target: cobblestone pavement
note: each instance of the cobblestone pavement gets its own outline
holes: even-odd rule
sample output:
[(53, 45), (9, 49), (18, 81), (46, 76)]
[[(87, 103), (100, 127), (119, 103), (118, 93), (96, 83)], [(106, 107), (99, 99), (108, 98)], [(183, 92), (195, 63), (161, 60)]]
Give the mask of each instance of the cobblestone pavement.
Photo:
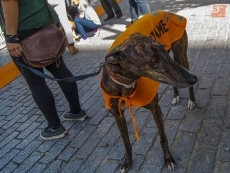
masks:
[[(181, 99), (179, 105), (172, 106), (173, 88), (163, 83), (159, 89), (161, 106), (164, 114), (166, 131), (172, 153), (177, 163), (175, 173), (230, 173), (230, 167), (230, 62), (230, 0), (162, 0), (149, 0), (151, 10), (160, 9), (178, 13), (188, 18), (187, 30), (189, 41), (188, 55), (191, 71), (197, 75), (199, 80), (195, 86), (196, 108), (190, 111), (186, 109), (188, 98), (187, 89), (180, 89)], [(90, 118), (83, 122), (64, 121), (61, 116), (68, 110), (67, 102), (56, 82), (47, 81), (55, 96), (58, 112), (64, 125), (69, 130), (69, 135), (60, 140), (44, 141), (39, 137), (39, 133), (47, 124), (43, 116), (34, 103), (24, 79), (20, 76), (0, 91), (0, 173), (7, 173), (13, 172), (20, 173), (59, 173), (117, 173), (125, 153), (123, 144), (118, 130), (113, 118), (105, 108), (99, 85), (99, 75), (78, 82), (81, 105)], [(141, 138), (136, 142), (130, 117), (127, 112), (126, 118), (129, 125), (130, 138), (133, 146), (133, 164), (130, 173), (165, 173), (170, 172), (163, 166), (163, 153), (160, 147), (158, 132), (150, 113), (143, 109), (134, 108), (136, 115)], [(86, 74), (96, 70), (114, 39), (121, 31), (125, 29), (125, 25), (130, 19), (129, 6), (128, 1), (124, 0), (120, 3), (123, 13), (122, 19), (114, 19), (104, 22), (105, 15), (101, 16), (102, 22), (100, 36), (96, 38), (92, 37), (88, 45), (79, 46), (80, 51), (77, 55), (71, 56), (67, 49), (64, 55), (64, 59), (67, 65), (75, 75)], [(226, 17), (220, 18), (211, 18), (212, 4), (225, 4), (227, 11)], [(2, 64), (10, 60), (3, 48), (0, 57)], [(93, 4), (98, 5), (99, 0), (95, 0)]]

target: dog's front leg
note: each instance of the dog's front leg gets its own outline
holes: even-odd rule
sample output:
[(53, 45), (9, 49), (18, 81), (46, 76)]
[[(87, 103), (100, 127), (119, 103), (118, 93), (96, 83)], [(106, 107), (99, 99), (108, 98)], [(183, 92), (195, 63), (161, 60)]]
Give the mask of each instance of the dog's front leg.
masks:
[[(188, 40), (187, 36), (187, 32), (185, 31), (182, 37), (178, 40), (172, 44), (172, 51), (174, 55), (174, 60), (188, 70), (189, 70), (189, 64), (187, 56)], [(195, 99), (193, 90), (193, 86), (190, 86), (189, 89), (189, 96), (188, 109), (192, 110), (195, 106)], [(178, 103), (179, 101), (179, 93), (177, 88), (174, 88), (174, 97), (172, 103), (174, 105)]]
[(179, 103), (179, 92), (177, 88), (175, 87), (173, 87), (174, 91), (174, 97), (172, 101), (172, 105), (176, 105), (175, 104)]
[(165, 132), (164, 128), (164, 124), (162, 112), (160, 106), (158, 104), (158, 93), (153, 100), (149, 105), (148, 105), (144, 107), (148, 109), (152, 112), (154, 120), (155, 120), (159, 132), (161, 145), (164, 153), (164, 158), (166, 167), (171, 171), (172, 170), (174, 170), (175, 166), (175, 162), (172, 156), (170, 150), (169, 152), (168, 141)]
[(126, 152), (125, 158), (122, 164), (121, 169), (121, 173), (124, 173), (128, 171), (132, 164), (132, 147), (129, 138), (127, 126), (126, 120), (123, 113), (124, 113), (124, 110), (121, 110), (121, 114), (123, 115), (120, 115), (118, 105), (118, 99), (112, 99), (111, 104), (112, 102), (112, 109), (110, 110), (111, 114), (115, 117), (115, 120), (121, 134), (124, 144)]

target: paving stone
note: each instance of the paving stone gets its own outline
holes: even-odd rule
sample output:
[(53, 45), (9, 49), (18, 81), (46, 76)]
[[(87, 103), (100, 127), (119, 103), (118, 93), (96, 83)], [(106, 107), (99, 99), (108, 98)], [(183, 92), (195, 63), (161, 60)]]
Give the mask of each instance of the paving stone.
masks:
[(64, 149), (69, 143), (69, 140), (65, 138), (63, 139), (61, 139), (56, 142), (52, 147), (53, 148), (51, 148), (45, 153), (44, 157), (41, 158), (40, 162), (43, 163), (48, 163), (54, 160)]
[(216, 120), (210, 119), (208, 119), (203, 122), (203, 124), (202, 131), (198, 139), (198, 144), (201, 146), (211, 146), (216, 147), (219, 143), (223, 126), (223, 122), (224, 121), (215, 119)]
[(2, 127), (4, 129), (8, 129), (14, 124), (18, 122), (18, 120), (22, 117), (20, 116), (21, 115), (17, 116), (12, 119), (8, 121), (7, 120), (7, 124), (6, 122)]
[(169, 146), (172, 144), (176, 135), (177, 134), (180, 123), (180, 121), (178, 120), (167, 120), (165, 123), (165, 130), (168, 141)]
[(138, 155), (143, 154), (141, 155), (146, 155), (147, 153), (153, 145), (153, 141), (154, 141), (156, 137), (158, 132), (157, 129), (153, 128), (146, 128), (141, 132), (140, 139), (141, 140), (135, 141), (135, 142), (132, 148), (134, 149), (132, 151)]
[(2, 148), (6, 145), (20, 133), (13, 131), (15, 132), (13, 132), (10, 134), (8, 134), (10, 135), (5, 138), (3, 138), (5, 139), (0, 142), (0, 148)]
[(33, 153), (36, 149), (41, 143), (41, 141), (32, 141), (27, 147), (22, 150), (21, 151), (18, 155), (14, 157), (13, 161), (18, 163), (22, 163), (24, 160), (24, 159), (28, 160), (26, 158)]
[(183, 119), (186, 113), (187, 109), (187, 100), (183, 99), (183, 100), (181, 99), (179, 103), (176, 105), (172, 106), (172, 107), (168, 114), (167, 119), (178, 120), (179, 120)]
[(58, 157), (58, 159), (63, 160), (67, 162), (68, 162), (75, 153), (76, 151), (76, 149), (74, 148), (67, 147)]
[(93, 151), (97, 146), (100, 140), (100, 139), (91, 138), (87, 140), (84, 144), (78, 151), (79, 152), (77, 152), (75, 157), (81, 159), (86, 159)]
[(42, 154), (37, 152), (32, 153), (21, 165), (20, 163), (20, 166), (13, 172), (17, 173), (20, 173), (28, 171), (42, 156)]
[(184, 165), (188, 163), (190, 159), (191, 155), (193, 151), (196, 139), (196, 135), (192, 133), (181, 133), (177, 143), (172, 153), (173, 156), (176, 163), (182, 164)]
[(199, 85), (198, 85), (200, 89), (208, 89), (212, 88), (214, 82), (216, 78), (216, 74), (206, 74), (202, 76), (203, 77), (199, 79)]
[(26, 138), (22, 140), (22, 142), (17, 145), (16, 148), (19, 149), (23, 149), (28, 145), (34, 140), (38, 139), (40, 134), (40, 130), (34, 130), (33, 132), (29, 134)]
[(6, 173), (13, 172), (13, 170), (18, 166), (16, 164), (11, 163), (7, 164), (7, 165), (3, 170), (2, 168), (1, 173)]
[(219, 158), (221, 161), (225, 161), (230, 162), (230, 139), (229, 137), (230, 133), (230, 129), (228, 129), (224, 131), (223, 134), (222, 141), (221, 145)]
[(195, 95), (196, 103), (195, 103), (197, 108), (202, 108), (207, 107), (208, 103), (209, 103), (209, 99), (211, 90), (209, 89), (197, 89), (195, 93)]
[(117, 171), (115, 170), (119, 169), (119, 163), (112, 161), (108, 162), (110, 161), (108, 161), (102, 164), (102, 165), (97, 172), (98, 173), (116, 173)]
[(39, 117), (34, 115), (30, 117), (27, 116), (28, 120), (27, 118), (27, 121), (22, 124), (17, 130), (22, 132), (23, 131), (33, 123), (33, 122)]
[[(18, 154), (20, 151), (15, 149), (13, 149), (8, 153), (4, 154), (4, 157), (0, 158), (0, 170), (8, 163), (9, 163), (12, 158), (14, 158), (14, 156)], [(9, 166), (7, 165), (6, 167), (10, 167), (11, 170), (12, 168), (12, 166), (11, 168), (9, 164)], [(12, 165), (11, 163), (11, 165), (14, 167), (15, 164)], [(6, 169), (5, 170), (6, 172)]]
[(207, 63), (204, 69), (204, 73), (209, 73), (210, 74), (215, 73), (213, 74), (217, 73), (218, 69), (217, 63), (216, 62), (208, 61), (207, 62)]
[(182, 125), (182, 129), (181, 129), (182, 131), (191, 132), (198, 132), (201, 128), (202, 122), (204, 117), (205, 111), (205, 109), (199, 108), (194, 108), (194, 109), (189, 111), (188, 114), (185, 119)]
[(96, 127), (94, 126), (87, 126), (83, 128), (72, 141), (71, 140), (70, 146), (74, 148), (80, 148), (92, 134), (95, 131)]
[(104, 118), (98, 127), (95, 131), (93, 135), (92, 136), (93, 138), (98, 139), (102, 138), (104, 136), (114, 123), (114, 118), (109, 117), (105, 117), (107, 118)]
[(44, 170), (46, 166), (45, 164), (36, 163), (28, 172), (29, 173), (36, 173), (34, 172), (39, 173), (43, 173)]
[(83, 160), (79, 159), (74, 159), (70, 160), (67, 164), (60, 172), (64, 173), (68, 173), (66, 172), (71, 173), (76, 173), (76, 172), (80, 167), (83, 162)]
[(6, 145), (2, 148), (1, 149), (0, 155), (0, 159), (5, 157), (5, 153), (6, 154), (12, 150), (13, 150), (16, 145), (20, 142), (20, 140), (14, 139), (12, 140), (11, 141), (11, 142)]
[[(138, 131), (141, 131), (146, 123), (150, 117), (150, 113), (151, 115), (150, 111), (141, 109), (139, 110), (135, 113), (135, 116), (137, 125)], [(134, 127), (133, 127), (134, 125), (132, 120), (128, 125), (128, 132), (130, 133), (134, 133)], [(132, 115), (127, 115), (130, 116)]]
[(11, 109), (3, 114), (4, 115), (6, 115), (8, 117), (5, 119), (10, 120), (16, 116), (15, 112), (14, 114), (11, 114), (19, 109), (20, 110), (21, 105), (22, 107), (22, 103), (18, 103), (12, 107), (11, 108)]
[(48, 167), (48, 168), (45, 169), (44, 173), (59, 172), (60, 172), (61, 167), (61, 163), (63, 163), (59, 160), (56, 160), (52, 162)]
[[(15, 131), (16, 131), (16, 129), (20, 126), (17, 124), (12, 125), (14, 126), (10, 126), (12, 127), (8, 129), (3, 132), (0, 136), (0, 141), (1, 141)], [(0, 122), (1, 124), (1, 120)]]
[(97, 166), (98, 167), (105, 157), (109, 150), (109, 148), (99, 147), (97, 147), (92, 153), (89, 158), (85, 161), (83, 165), (80, 167), (79, 172), (90, 172), (88, 173), (92, 172), (95, 172), (97, 170)]
[(213, 96), (211, 99), (211, 105), (209, 107), (208, 111), (207, 118), (215, 119), (219, 119), (223, 118), (225, 112), (227, 101), (227, 97), (223, 96)]
[(230, 85), (229, 78), (217, 78), (213, 87), (212, 91), (212, 95), (217, 96), (222, 96), (220, 95), (225, 96), (229, 93), (228, 92)]
[(219, 172), (220, 173), (227, 173), (230, 169), (230, 163), (228, 162), (223, 162), (220, 167)]
[(110, 147), (114, 146), (115, 142), (117, 141), (120, 136), (120, 131), (118, 129), (117, 124), (113, 124), (113, 125), (108, 132), (103, 138), (101, 142), (100, 141), (100, 146), (103, 147)]
[(190, 159), (191, 165), (189, 172), (190, 173), (210, 172), (214, 171), (213, 170), (214, 162), (216, 155), (217, 150), (215, 148), (203, 147), (198, 147), (195, 151), (193, 155), (191, 161)]
[(159, 104), (166, 107), (167, 106), (171, 106), (171, 104), (173, 97), (173, 91), (171, 90), (167, 90), (161, 98), (159, 102)]
[(100, 123), (108, 113), (108, 110), (107, 109), (102, 107), (92, 118), (89, 122), (89, 125), (96, 125), (100, 124)]
[(42, 123), (34, 122), (30, 125), (30, 126), (20, 133), (17, 137), (19, 139), (24, 139), (32, 132), (36, 130), (36, 128)]
[(110, 160), (122, 160), (124, 157), (126, 152), (125, 149), (123, 141), (120, 137), (119, 139), (111, 149), (109, 153), (108, 154), (107, 159)]
[(152, 173), (152, 172), (156, 173), (160, 173), (162, 170), (164, 165), (164, 161), (163, 152), (161, 148), (162, 147), (156, 147), (150, 152), (152, 153), (150, 153), (148, 158), (146, 158), (146, 162), (144, 162), (144, 163), (141, 170), (138, 172), (143, 173)]

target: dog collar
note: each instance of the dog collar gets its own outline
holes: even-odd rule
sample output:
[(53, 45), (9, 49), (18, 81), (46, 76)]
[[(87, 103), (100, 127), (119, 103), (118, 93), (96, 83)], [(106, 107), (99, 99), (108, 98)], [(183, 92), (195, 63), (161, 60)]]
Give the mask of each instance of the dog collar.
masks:
[(119, 74), (116, 74), (113, 72), (111, 70), (107, 65), (106, 68), (106, 69), (110, 77), (114, 82), (127, 88), (135, 88), (137, 81), (137, 79), (133, 80), (134, 79), (127, 78)]

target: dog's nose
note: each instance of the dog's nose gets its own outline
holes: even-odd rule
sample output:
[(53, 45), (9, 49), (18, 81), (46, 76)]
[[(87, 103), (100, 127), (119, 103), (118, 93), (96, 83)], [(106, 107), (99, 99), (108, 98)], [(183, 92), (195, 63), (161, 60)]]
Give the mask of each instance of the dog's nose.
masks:
[(192, 73), (192, 75), (189, 81), (190, 84), (193, 85), (197, 82), (198, 78), (194, 75)]

